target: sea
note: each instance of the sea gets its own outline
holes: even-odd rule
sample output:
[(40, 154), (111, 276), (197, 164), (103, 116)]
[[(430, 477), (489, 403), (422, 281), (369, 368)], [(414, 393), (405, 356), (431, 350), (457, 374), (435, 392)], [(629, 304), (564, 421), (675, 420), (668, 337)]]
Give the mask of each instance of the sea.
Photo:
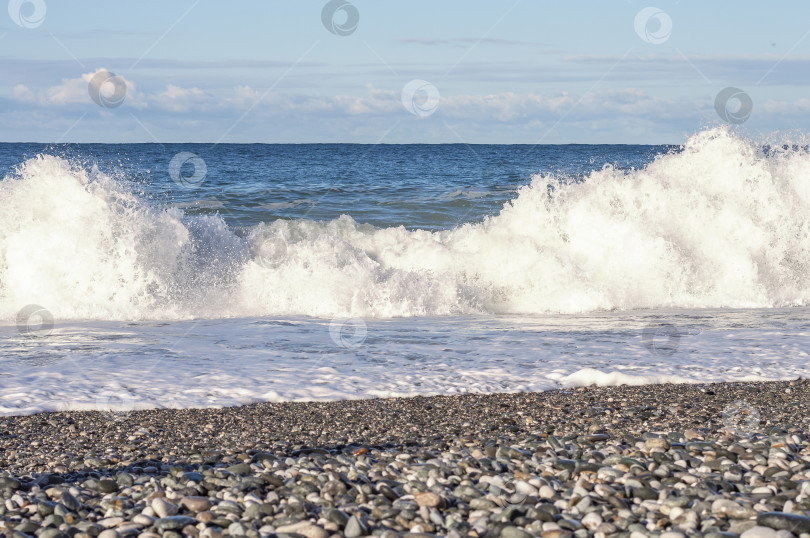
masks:
[(793, 379), (810, 375), (810, 151), (800, 135), (764, 142), (723, 127), (698, 130), (679, 145), (44, 144), (0, 143), (0, 415), (69, 410), (101, 410), (114, 418), (136, 409), (234, 406), (256, 402), (307, 401), (551, 390), (590, 385), (689, 383)]

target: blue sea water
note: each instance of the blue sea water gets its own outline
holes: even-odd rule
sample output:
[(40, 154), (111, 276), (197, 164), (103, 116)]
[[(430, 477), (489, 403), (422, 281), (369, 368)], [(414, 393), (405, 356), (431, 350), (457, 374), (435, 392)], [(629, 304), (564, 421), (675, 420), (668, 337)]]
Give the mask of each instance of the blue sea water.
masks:
[(102, 409), (117, 413), (137, 408), (230, 405), (258, 401), (329, 399), (445, 393), (540, 390), (573, 385), (775, 379), (807, 375), (810, 278), (810, 156), (801, 144), (765, 147), (724, 128), (698, 132), (680, 146), (572, 145), (400, 145), (0, 144), (0, 398), (0, 414), (62, 409)]
[[(578, 181), (609, 163), (622, 170), (641, 167), (659, 153), (677, 149), (663, 146), (615, 145), (480, 145), (450, 144), (430, 145), (296, 144), (62, 144), (0, 144), (0, 171), (5, 177), (28, 158), (43, 154), (56, 155), (89, 168), (95, 166), (129, 184), (132, 189), (158, 204), (172, 204), (183, 207), (187, 215), (219, 214), (230, 226), (240, 229), (279, 219), (333, 220), (346, 213), (356, 221), (380, 227), (404, 226), (409, 229), (443, 230), (496, 213), (516, 194), (516, 189), (528, 183), (532, 175), (542, 170), (557, 173)], [(178, 169), (180, 181), (174, 181), (169, 170), (173, 157), (185, 153), (197, 155), (205, 164), (204, 179), (194, 178), (194, 162), (187, 162)]]

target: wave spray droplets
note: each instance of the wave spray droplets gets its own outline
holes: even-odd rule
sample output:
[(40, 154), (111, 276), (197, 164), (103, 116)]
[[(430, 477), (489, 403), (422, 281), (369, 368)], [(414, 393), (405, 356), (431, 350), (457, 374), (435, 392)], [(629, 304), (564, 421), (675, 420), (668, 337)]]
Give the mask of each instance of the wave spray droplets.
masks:
[[(440, 232), (371, 227), (344, 216), (329, 222), (279, 220), (254, 227), (245, 238), (236, 236), (218, 216), (189, 216), (148, 203), (121, 183), (93, 169), (85, 170), (57, 157), (42, 155), (23, 163), (15, 175), (0, 182), (0, 317), (11, 321), (26, 304), (44, 305), (58, 319), (168, 319), (293, 314), (348, 318), (486, 313), (536, 313), (672, 307), (773, 307), (810, 304), (810, 154), (803, 149), (765, 150), (723, 128), (696, 133), (680, 151), (660, 156), (644, 168), (627, 173), (607, 166), (579, 182), (548, 174), (536, 175), (496, 217)], [(269, 240), (284, 256), (267, 264), (264, 244)]]

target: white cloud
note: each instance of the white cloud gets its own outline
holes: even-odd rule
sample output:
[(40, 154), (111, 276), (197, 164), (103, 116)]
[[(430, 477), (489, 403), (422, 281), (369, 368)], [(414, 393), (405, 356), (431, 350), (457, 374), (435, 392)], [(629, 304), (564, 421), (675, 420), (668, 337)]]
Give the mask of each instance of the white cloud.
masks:
[[(63, 105), (79, 103), (92, 103), (89, 91), (90, 82), (98, 73), (107, 78), (114, 76), (106, 68), (99, 68), (92, 72), (86, 73), (76, 78), (62, 79), (61, 84), (42, 90), (33, 89), (21, 84), (14, 87), (13, 94), (16, 100), (24, 102), (37, 103), (41, 105)], [(135, 86), (122, 75), (116, 75), (126, 83), (127, 100), (136, 107), (140, 107), (135, 90)]]
[(13, 89), (14, 99), (19, 100), (17, 101), (32, 103), (37, 101), (37, 97), (31, 89), (24, 85), (18, 83)]
[(205, 94), (201, 89), (195, 87), (189, 88), (183, 88), (169, 83), (166, 90), (157, 94), (145, 97), (148, 104), (167, 110), (174, 112), (183, 113), (192, 110), (210, 108), (213, 97)]
[[(246, 85), (219, 91), (208, 91), (195, 87), (184, 87), (170, 83), (163, 89), (152, 93), (135, 91), (133, 85), (127, 80), (127, 105), (143, 110), (153, 109), (178, 114), (212, 114), (250, 111), (255, 116), (308, 115), (367, 117), (407, 114), (401, 102), (400, 90), (379, 88), (369, 83), (365, 95), (340, 95), (330, 96), (280, 93), (272, 92), (266, 95)], [(485, 95), (442, 95), (438, 109), (449, 118), (475, 121), (522, 122), (537, 119), (557, 119), (568, 115), (598, 117), (614, 114), (670, 117), (693, 114), (696, 107), (700, 108), (700, 103), (649, 96), (645, 92), (632, 88), (620, 90), (607, 90), (579, 96), (565, 92), (550, 94), (505, 92)], [(20, 102), (51, 106), (91, 102), (87, 90), (88, 82), (99, 70), (74, 79), (63, 80), (60, 85), (39, 91), (18, 84), (13, 90), (13, 98)]]
[(532, 93), (526, 94), (519, 94), (511, 92), (478, 96), (474, 95), (449, 96), (441, 100), (439, 107), (451, 116), (459, 118), (468, 115), (475, 117), (489, 117), (499, 121), (507, 122), (537, 114), (550, 115), (562, 114), (573, 106), (575, 99), (564, 92), (557, 95), (548, 97)]
[(91, 78), (98, 72), (106, 72), (106, 70), (99, 69), (95, 72), (85, 74), (78, 78), (72, 79), (63, 79), (62, 84), (48, 89), (45, 93), (40, 95), (39, 98), (50, 104), (61, 105), (71, 103), (84, 103), (89, 101), (88, 85)]
[[(767, 101), (763, 103), (761, 108), (765, 113), (782, 116), (803, 115), (810, 113), (810, 99), (806, 98), (800, 98), (793, 101)], [(757, 103), (754, 103), (755, 110), (757, 107)]]
[[(401, 87), (380, 88), (371, 84), (357, 94), (321, 95), (271, 91), (265, 95), (263, 90), (244, 85), (212, 89), (171, 83), (151, 91), (138, 90), (126, 78), (127, 94), (122, 109), (135, 108), (137, 119), (164, 138), (207, 132), (214, 140), (244, 114), (239, 127), (244, 133), (273, 121), (273, 125), (284, 126), (284, 136), (297, 136), (304, 139), (321, 139), (301, 132), (321, 122), (343, 139), (370, 132), (383, 132), (396, 122), (402, 120), (435, 136), (444, 133), (443, 122), (449, 122), (467, 138), (486, 142), (491, 134), (513, 142), (523, 136), (536, 138), (553, 127), (556, 133), (576, 133), (563, 140), (581, 140), (583, 136), (620, 131), (639, 140), (662, 125), (671, 126), (669, 133), (678, 129), (682, 132), (719, 119), (714, 110), (714, 96), (709, 89), (705, 93), (671, 97), (653, 94), (635, 87), (609, 89), (583, 94), (563, 92), (502, 92), (481, 95), (442, 93), (436, 115), (425, 121), (415, 121), (401, 102)], [(39, 124), (53, 123), (57, 132), (64, 130), (60, 122), (74, 124), (76, 103), (94, 107), (87, 88), (92, 77), (106, 70), (100, 69), (73, 79), (64, 79), (56, 86), (38, 89), (22, 85), (13, 86), (9, 97), (18, 104), (15, 110), (39, 118)], [(753, 123), (757, 129), (778, 125), (788, 127), (810, 116), (810, 99), (782, 100), (760, 100), (755, 97)], [(64, 107), (66, 114), (59, 114), (58, 109)], [(136, 133), (143, 128), (136, 124)]]

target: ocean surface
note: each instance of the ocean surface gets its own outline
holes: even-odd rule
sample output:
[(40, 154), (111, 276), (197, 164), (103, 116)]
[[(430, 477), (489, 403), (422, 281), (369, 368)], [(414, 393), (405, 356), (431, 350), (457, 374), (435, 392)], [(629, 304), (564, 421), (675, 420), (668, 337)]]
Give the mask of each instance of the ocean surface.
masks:
[(540, 390), (585, 385), (790, 379), (810, 375), (810, 150), (801, 140), (766, 145), (721, 128), (697, 132), (681, 146), (577, 145), (402, 145), (0, 144), (0, 414), (22, 414), (44, 410), (101, 409), (114, 418), (131, 409), (233, 405), (261, 401), (310, 400)]

